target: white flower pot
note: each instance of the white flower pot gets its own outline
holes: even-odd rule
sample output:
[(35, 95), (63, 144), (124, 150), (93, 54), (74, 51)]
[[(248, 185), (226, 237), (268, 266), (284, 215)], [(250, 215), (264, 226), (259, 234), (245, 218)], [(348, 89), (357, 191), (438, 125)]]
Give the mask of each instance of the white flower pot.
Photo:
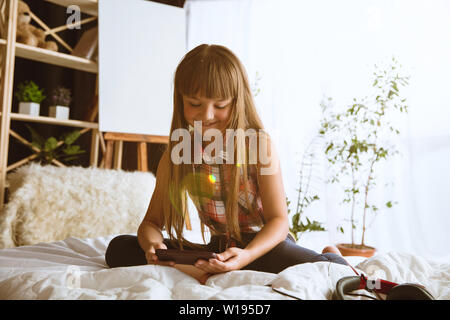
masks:
[(40, 105), (39, 103), (29, 102), (20, 102), (19, 105), (19, 112), (20, 114), (24, 114), (32, 116), (39, 116)]
[(65, 120), (69, 119), (69, 111), (70, 111), (69, 107), (63, 106), (59, 106), (50, 106), (49, 109), (49, 116), (52, 117), (59, 119), (63, 119)]

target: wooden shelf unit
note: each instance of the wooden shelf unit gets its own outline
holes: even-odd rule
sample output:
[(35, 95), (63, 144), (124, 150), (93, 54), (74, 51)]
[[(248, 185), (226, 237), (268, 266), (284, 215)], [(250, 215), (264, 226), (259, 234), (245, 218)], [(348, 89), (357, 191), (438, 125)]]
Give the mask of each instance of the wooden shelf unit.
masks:
[[(1, 103), (0, 118), (0, 212), (3, 207), (5, 190), (8, 186), (6, 179), (7, 172), (33, 159), (36, 155), (32, 155), (13, 164), (8, 167), (9, 139), (10, 135), (28, 146), (32, 144), (10, 129), (10, 121), (21, 121), (82, 128), (81, 133), (92, 131), (90, 160), (91, 166), (97, 166), (99, 143), (101, 136), (98, 130), (98, 123), (75, 120), (64, 120), (43, 116), (31, 116), (12, 112), (14, 71), (15, 57), (22, 58), (66, 68), (97, 74), (97, 92), (98, 88), (98, 64), (93, 61), (68, 54), (30, 46), (16, 42), (17, 8), (19, 0), (0, 0), (0, 9), (4, 7), (4, 13), (2, 17), (4, 34), (0, 41), (0, 77), (1, 81), (0, 94)], [(40, 0), (66, 7), (72, 5), (77, 5), (81, 11), (94, 16), (98, 16), (98, 0)], [(64, 27), (50, 29), (45, 25), (49, 34), (54, 36), (57, 41), (62, 41), (55, 33), (65, 29)], [(63, 167), (62, 163), (56, 162), (54, 163)], [(68, 44), (62, 43), (66, 48)], [(95, 19), (87, 19), (87, 22)]]

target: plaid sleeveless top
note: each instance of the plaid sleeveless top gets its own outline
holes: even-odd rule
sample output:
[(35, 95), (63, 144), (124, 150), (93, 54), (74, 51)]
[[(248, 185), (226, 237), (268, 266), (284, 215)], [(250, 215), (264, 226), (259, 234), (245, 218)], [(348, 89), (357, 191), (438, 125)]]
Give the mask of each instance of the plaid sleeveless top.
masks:
[[(225, 211), (226, 199), (226, 192), (231, 182), (232, 164), (224, 164), (210, 165), (204, 163), (200, 164), (192, 164), (194, 178), (190, 182), (196, 185), (194, 187), (195, 192), (189, 192), (190, 196), (198, 211), (199, 217), (201, 221), (204, 225), (208, 226), (213, 234), (220, 234), (229, 236), (226, 225), (226, 215)], [(245, 189), (245, 185), (243, 179), (243, 171), (241, 166), (240, 184), (238, 198), (238, 220), (241, 233), (255, 233), (261, 230), (264, 224), (263, 209), (258, 187), (257, 176), (257, 169), (256, 165), (249, 165), (247, 170), (248, 182), (248, 204)]]

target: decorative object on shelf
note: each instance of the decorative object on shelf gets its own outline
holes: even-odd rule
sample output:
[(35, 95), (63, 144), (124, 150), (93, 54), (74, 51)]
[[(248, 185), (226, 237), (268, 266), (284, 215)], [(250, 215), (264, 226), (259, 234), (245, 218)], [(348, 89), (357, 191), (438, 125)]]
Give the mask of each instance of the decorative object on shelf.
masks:
[(26, 81), (19, 84), (16, 91), (15, 96), (19, 102), (19, 113), (34, 116), (39, 116), (40, 103), (45, 99), (45, 95), (43, 95), (43, 89), (39, 89), (39, 87), (32, 81)]
[[(399, 87), (407, 85), (409, 77), (400, 75), (399, 66), (394, 57), (392, 61), (382, 68), (375, 65), (374, 80), (373, 84), (374, 92), (373, 96), (361, 100), (353, 99), (353, 105), (347, 106), (343, 112), (333, 112), (331, 98), (321, 104), (323, 116), (319, 133), (325, 138), (324, 151), (330, 165), (331, 175), (330, 183), (339, 183), (345, 194), (342, 204), (351, 204), (350, 218), (351, 238), (351, 244), (338, 244), (337, 246), (343, 255), (372, 256), (377, 249), (365, 245), (365, 233), (368, 227), (367, 216), (369, 211), (377, 215), (379, 208), (369, 199), (369, 192), (375, 185), (377, 165), (381, 160), (386, 160), (399, 152), (393, 142), (394, 135), (401, 133), (390, 121), (400, 113), (407, 113), (406, 99), (402, 99), (399, 95)], [(361, 244), (355, 244), (354, 234), (357, 226), (362, 229)], [(395, 203), (392, 199), (383, 204), (386, 209), (391, 208)], [(357, 214), (361, 217), (363, 221), (357, 220)], [(345, 232), (341, 226), (341, 232)]]
[(58, 140), (54, 137), (50, 137), (46, 139), (37, 133), (34, 129), (27, 125), (26, 126), (31, 134), (32, 141), (31, 145), (39, 150), (38, 155), (36, 159), (43, 164), (50, 164), (61, 161), (64, 162), (68, 162), (78, 158), (81, 154), (85, 153), (85, 150), (81, 150), (79, 145), (74, 145), (74, 142), (80, 137), (81, 133), (78, 129), (61, 135)]
[(45, 31), (34, 26), (30, 24), (32, 18), (31, 11), (28, 5), (23, 1), (19, 0), (18, 7), (17, 28), (16, 37), (16, 41), (28, 45), (45, 49), (54, 51), (58, 51), (58, 47), (55, 41), (45, 41), (46, 35)]
[(49, 116), (54, 117), (58, 119), (62, 119), (66, 120), (69, 119), (69, 115), (70, 109), (69, 107), (72, 100), (71, 94), (71, 90), (67, 88), (62, 86), (57, 86), (52, 92), (50, 98), (51, 102), (51, 106), (49, 108)]
[(98, 27), (94, 27), (84, 32), (79, 41), (75, 47), (72, 53), (73, 55), (84, 58), (94, 61), (98, 62)]

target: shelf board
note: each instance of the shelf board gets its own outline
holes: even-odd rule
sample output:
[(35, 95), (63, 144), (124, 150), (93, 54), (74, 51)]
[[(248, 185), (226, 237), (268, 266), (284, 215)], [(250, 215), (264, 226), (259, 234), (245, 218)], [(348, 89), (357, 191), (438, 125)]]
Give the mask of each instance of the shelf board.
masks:
[[(82, 71), (93, 73), (98, 73), (98, 65), (96, 62), (83, 58), (67, 54), (44, 49), (30, 46), (20, 43), (16, 42), (15, 47), (15, 55), (19, 57), (50, 64)], [(0, 45), (6, 45), (6, 39), (0, 39)]]
[(98, 15), (98, 1), (96, 0), (47, 0), (45, 1), (49, 2), (65, 7), (67, 7), (71, 5), (76, 5), (80, 8), (81, 12), (91, 15), (96, 16)]
[(98, 123), (82, 121), (78, 120), (66, 120), (58, 119), (50, 117), (42, 116), (33, 116), (16, 113), (10, 113), (11, 120), (31, 122), (44, 123), (56, 125), (68, 126), (75, 127), (89, 128), (98, 129)]

